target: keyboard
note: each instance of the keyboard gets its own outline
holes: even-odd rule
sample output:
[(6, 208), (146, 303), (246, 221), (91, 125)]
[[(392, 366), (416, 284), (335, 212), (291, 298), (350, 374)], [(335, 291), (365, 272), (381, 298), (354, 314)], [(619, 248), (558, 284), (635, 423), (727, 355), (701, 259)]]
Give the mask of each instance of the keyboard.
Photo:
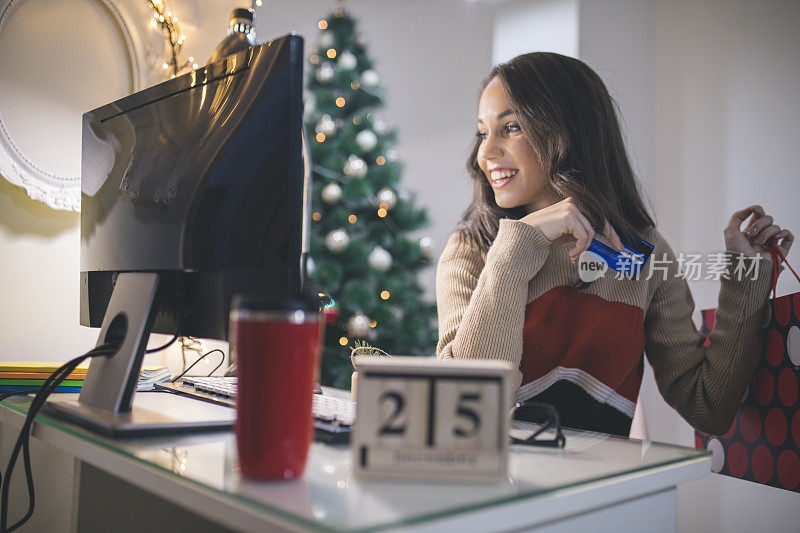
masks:
[[(349, 442), (351, 429), (355, 420), (356, 402), (331, 396), (315, 393), (312, 402), (312, 413), (314, 417), (315, 440), (330, 443), (344, 443)], [(237, 377), (185, 377), (174, 383), (166, 382), (154, 384), (154, 390), (169, 391), (200, 400), (236, 408)]]

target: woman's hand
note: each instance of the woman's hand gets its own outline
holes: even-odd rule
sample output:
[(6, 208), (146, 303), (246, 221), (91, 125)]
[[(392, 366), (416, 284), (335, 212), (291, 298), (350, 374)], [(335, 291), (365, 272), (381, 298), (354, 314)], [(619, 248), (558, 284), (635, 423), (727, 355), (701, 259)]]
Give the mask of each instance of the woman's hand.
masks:
[[(754, 205), (734, 213), (724, 231), (726, 250), (740, 252), (750, 256), (759, 255), (763, 258), (771, 258), (769, 247), (770, 242), (774, 242), (786, 257), (794, 240), (793, 234), (787, 229), (782, 229), (773, 223), (773, 217), (767, 215), (762, 207), (758, 205)], [(741, 229), (741, 225), (751, 214), (752, 217), (744, 230)]]
[[(573, 240), (577, 241), (575, 246), (571, 248), (569, 254), (571, 259), (574, 263), (582, 253), (587, 250), (596, 232), (573, 198), (569, 197), (563, 200), (545, 208), (532, 212), (519, 220), (525, 223), (537, 227), (555, 246)], [(620, 251), (624, 250), (621, 240), (611, 225), (606, 221), (602, 234)]]

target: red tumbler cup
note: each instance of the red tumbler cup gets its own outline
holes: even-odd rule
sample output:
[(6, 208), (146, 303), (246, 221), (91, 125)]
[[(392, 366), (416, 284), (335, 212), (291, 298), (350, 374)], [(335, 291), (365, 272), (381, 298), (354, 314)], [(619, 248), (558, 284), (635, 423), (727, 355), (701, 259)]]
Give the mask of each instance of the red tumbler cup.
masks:
[(238, 380), (236, 434), (240, 468), (243, 476), (252, 479), (291, 479), (302, 475), (313, 433), (312, 397), (322, 343), (323, 321), (320, 312), (308, 303), (297, 301), (270, 301), (259, 297), (238, 295), (232, 302), (230, 321), (231, 350), (236, 359)]

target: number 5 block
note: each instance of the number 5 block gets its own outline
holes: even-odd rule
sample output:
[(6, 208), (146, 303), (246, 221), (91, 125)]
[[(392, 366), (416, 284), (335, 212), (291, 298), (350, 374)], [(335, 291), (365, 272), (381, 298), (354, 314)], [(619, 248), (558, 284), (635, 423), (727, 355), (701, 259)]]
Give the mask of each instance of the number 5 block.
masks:
[(393, 356), (389, 357), (358, 357), (355, 362), (359, 375), (359, 398), (352, 442), (355, 474), (369, 476), (426, 479), (486, 479), (504, 477), (507, 471), (509, 386), (512, 369), (511, 364), (494, 361), (441, 361), (431, 358)]

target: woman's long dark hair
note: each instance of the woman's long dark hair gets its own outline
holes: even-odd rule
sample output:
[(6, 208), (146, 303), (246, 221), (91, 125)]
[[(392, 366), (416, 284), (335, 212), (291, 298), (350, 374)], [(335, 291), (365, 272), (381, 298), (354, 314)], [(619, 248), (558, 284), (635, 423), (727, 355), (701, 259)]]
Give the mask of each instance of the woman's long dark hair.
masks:
[[(483, 82), (481, 92), (492, 79), (499, 78), (526, 138), (532, 145), (547, 178), (548, 184), (561, 198), (572, 197), (578, 201), (591, 224), (601, 232), (607, 219), (625, 243), (655, 225), (641, 198), (636, 179), (628, 159), (613, 100), (599, 76), (582, 61), (554, 53), (537, 52), (518, 56), (506, 63), (495, 66)], [(486, 251), (495, 238), (502, 218), (520, 219), (526, 214), (523, 207), (508, 209), (497, 206), (491, 186), (476, 160), (481, 139), (477, 137), (467, 162), (467, 168), (474, 185), (473, 199), (459, 224), (460, 233)]]

